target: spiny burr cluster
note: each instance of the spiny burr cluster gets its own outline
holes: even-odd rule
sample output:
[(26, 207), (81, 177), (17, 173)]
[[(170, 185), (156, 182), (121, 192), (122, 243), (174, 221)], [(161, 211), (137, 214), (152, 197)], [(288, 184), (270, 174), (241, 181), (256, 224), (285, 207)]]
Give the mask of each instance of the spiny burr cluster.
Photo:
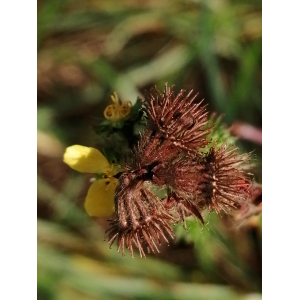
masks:
[[(138, 144), (134, 149), (131, 158), (127, 162), (126, 167), (120, 176), (115, 195), (115, 202), (116, 220), (110, 221), (109, 236), (109, 246), (117, 240), (118, 249), (124, 256), (124, 251), (127, 247), (133, 257), (133, 246), (138, 249), (141, 257), (145, 257), (145, 247), (150, 252), (158, 252), (162, 239), (168, 242), (168, 238), (175, 238), (171, 225), (181, 221), (185, 227), (186, 217), (195, 216), (204, 224), (204, 220), (201, 213), (204, 209), (214, 210), (219, 214), (222, 210), (226, 212), (230, 207), (234, 208), (247, 197), (250, 181), (248, 174), (242, 169), (242, 165), (248, 160), (249, 155), (239, 155), (235, 146), (228, 147), (225, 143), (217, 149), (216, 142), (207, 152), (198, 150), (207, 147), (211, 140), (206, 137), (212, 130), (214, 126), (208, 127), (208, 115), (205, 106), (201, 106), (202, 102), (194, 103), (197, 94), (192, 97), (192, 91), (185, 96), (185, 91), (181, 90), (177, 95), (166, 84), (164, 93), (160, 94), (158, 90), (153, 93), (148, 93), (142, 104), (142, 108), (148, 116), (148, 122)], [(168, 188), (170, 192), (165, 199), (160, 199), (152, 192), (151, 185)]]

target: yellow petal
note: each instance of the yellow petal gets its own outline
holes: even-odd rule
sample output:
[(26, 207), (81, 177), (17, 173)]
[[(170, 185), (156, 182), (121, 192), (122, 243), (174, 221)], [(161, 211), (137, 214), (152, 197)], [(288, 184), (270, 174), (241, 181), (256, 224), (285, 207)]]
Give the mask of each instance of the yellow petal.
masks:
[(86, 197), (84, 206), (86, 211), (89, 216), (110, 216), (114, 211), (114, 197), (115, 191), (118, 181), (117, 179), (113, 178), (109, 178), (105, 179), (101, 179), (94, 182), (90, 187), (88, 193)]
[(106, 173), (110, 170), (110, 166), (107, 160), (101, 152), (95, 148), (78, 145), (74, 145), (67, 148), (64, 154), (63, 161), (76, 171), (90, 173)]

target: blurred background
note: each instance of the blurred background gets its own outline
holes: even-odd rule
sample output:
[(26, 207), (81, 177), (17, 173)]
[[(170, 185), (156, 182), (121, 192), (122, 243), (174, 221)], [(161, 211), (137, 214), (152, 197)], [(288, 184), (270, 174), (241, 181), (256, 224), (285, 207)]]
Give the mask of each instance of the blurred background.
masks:
[[(261, 96), (262, 92), (261, 71), (262, 34), (261, 21), (261, 1), (198, 0), (190, 1), (126, 0), (122, 1), (102, 0), (39, 0), (38, 4), (37, 69), (37, 147), (38, 197), (37, 208), (38, 270), (37, 294), (39, 299), (220, 299), (235, 299), (252, 300), (261, 299), (261, 130)], [(251, 171), (257, 184), (253, 205), (242, 209), (231, 216), (224, 215), (221, 219), (214, 213), (204, 216), (207, 224), (204, 228), (198, 221), (190, 220), (185, 231), (180, 225), (175, 228), (176, 239), (158, 255), (148, 255), (147, 259), (131, 258), (128, 252), (124, 258), (117, 252), (115, 244), (110, 250), (105, 240), (106, 218), (89, 219), (82, 206), (90, 183), (88, 177), (74, 171), (61, 161), (66, 147), (75, 144), (95, 146), (94, 120), (103, 118), (103, 111), (111, 102), (110, 96), (115, 90), (122, 100), (130, 100), (134, 106), (138, 95), (142, 97), (144, 91), (155, 85), (162, 91), (165, 83), (174, 84), (177, 92), (182, 88), (199, 92), (198, 100), (204, 99), (209, 111), (223, 116), (222, 125), (243, 152), (252, 152)]]

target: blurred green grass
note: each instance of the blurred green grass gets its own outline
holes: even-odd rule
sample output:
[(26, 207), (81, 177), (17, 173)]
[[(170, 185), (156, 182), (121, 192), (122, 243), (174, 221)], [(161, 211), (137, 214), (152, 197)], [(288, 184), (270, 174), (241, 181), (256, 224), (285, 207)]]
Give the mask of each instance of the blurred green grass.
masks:
[[(106, 219), (91, 220), (84, 212), (82, 206), (89, 183), (87, 178), (74, 172), (62, 163), (62, 155), (65, 147), (74, 144), (94, 146), (95, 140), (92, 131), (92, 117), (101, 117), (113, 91), (117, 91), (121, 99), (135, 102), (138, 96), (142, 96), (144, 90), (156, 85), (162, 90), (165, 82), (176, 85), (174, 90), (191, 89), (199, 93), (198, 100), (205, 98), (209, 111), (224, 115), (223, 122), (230, 126), (238, 120), (261, 128), (261, 1), (160, 1), (152, 0), (141, 3), (137, 1), (61, 1), (38, 1), (38, 47), (37, 51), (38, 75), (37, 89), (38, 99), (38, 211), (38, 299), (261, 299), (261, 217), (252, 216), (244, 227), (237, 229), (229, 217), (218, 218), (213, 214), (205, 217), (209, 224), (204, 228), (199, 224), (190, 223), (187, 230), (176, 228), (177, 238), (169, 247), (165, 247), (159, 256), (150, 255), (146, 260), (127, 256), (123, 259), (114, 246), (110, 250), (105, 239)], [(238, 144), (243, 151), (255, 151), (257, 166), (255, 177), (258, 181), (261, 176), (261, 145), (239, 140)]]

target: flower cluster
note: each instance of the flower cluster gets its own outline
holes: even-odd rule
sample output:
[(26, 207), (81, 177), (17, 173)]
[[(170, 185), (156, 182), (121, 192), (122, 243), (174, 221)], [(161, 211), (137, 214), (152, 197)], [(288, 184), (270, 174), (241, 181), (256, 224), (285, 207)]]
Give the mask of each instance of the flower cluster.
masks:
[[(234, 208), (247, 199), (250, 182), (249, 175), (242, 168), (244, 163), (248, 161), (249, 155), (238, 155), (237, 148), (223, 144), (219, 147), (208, 138), (214, 126), (209, 126), (208, 113), (202, 103), (195, 103), (196, 95), (192, 96), (192, 91), (186, 95), (183, 89), (176, 96), (173, 89), (168, 88), (167, 83), (162, 94), (157, 90), (146, 95), (145, 100), (141, 100), (142, 108), (148, 118), (147, 124), (141, 135), (138, 143), (132, 151), (132, 155), (126, 159), (124, 169), (116, 175), (111, 171), (108, 162), (104, 162), (101, 155), (102, 165), (101, 170), (93, 171), (105, 173), (105, 178), (98, 180), (97, 188), (92, 189), (97, 181), (92, 184), (87, 197), (85, 207), (89, 207), (88, 203), (99, 200), (91, 206), (99, 207), (97, 213), (87, 212), (91, 215), (105, 215), (104, 211), (100, 207), (105, 206), (103, 202), (110, 203), (113, 194), (116, 218), (110, 222), (110, 227), (108, 231), (110, 247), (116, 240), (118, 249), (124, 256), (124, 251), (127, 247), (133, 257), (133, 247), (138, 249), (141, 257), (145, 257), (145, 248), (150, 252), (158, 252), (162, 240), (168, 242), (168, 238), (175, 238), (171, 225), (181, 221), (185, 227), (186, 217), (193, 216), (197, 218), (204, 224), (202, 213), (205, 209), (214, 210), (218, 213)], [(153, 186), (168, 187), (169, 193), (164, 199), (160, 199), (153, 191)], [(65, 162), (75, 169), (73, 165), (65, 157)], [(78, 171), (85, 171), (79, 167)]]

